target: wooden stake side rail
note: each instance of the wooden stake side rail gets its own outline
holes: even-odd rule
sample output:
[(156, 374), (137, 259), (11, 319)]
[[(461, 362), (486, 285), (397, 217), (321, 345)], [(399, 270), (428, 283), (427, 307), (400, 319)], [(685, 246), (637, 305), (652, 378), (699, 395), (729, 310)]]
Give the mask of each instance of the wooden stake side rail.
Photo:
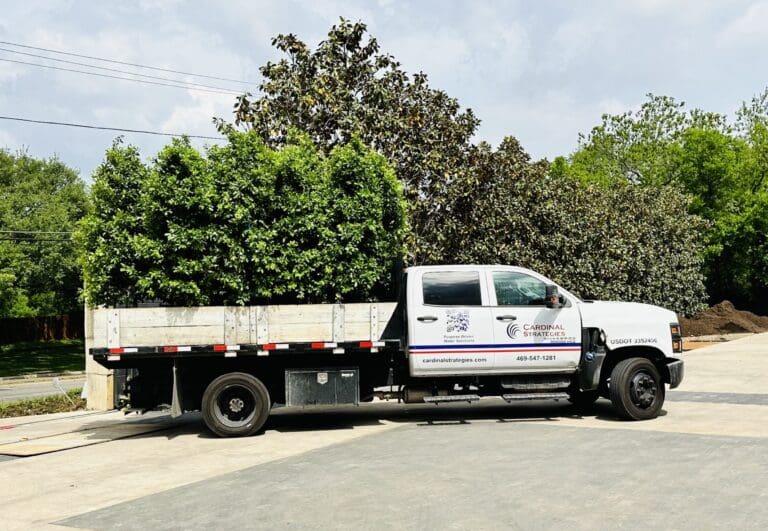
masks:
[(90, 353), (106, 353), (108, 349), (127, 348), (142, 349), (123, 353), (166, 353), (162, 348), (179, 345), (196, 346), (191, 352), (199, 352), (199, 347), (209, 349), (217, 345), (249, 345), (251, 350), (271, 350), (263, 347), (270, 345), (311, 345), (317, 343), (358, 344), (365, 341), (374, 342), (400, 337), (400, 323), (396, 315), (397, 303), (372, 303), (286, 305), (256, 306), (110, 308), (88, 309), (87, 345)]
[(89, 349), (89, 353), (95, 360), (118, 361), (126, 359), (153, 358), (176, 358), (214, 356), (218, 355), (224, 357), (285, 355), (299, 353), (366, 354), (381, 352), (396, 352), (401, 350), (400, 340), (366, 341), (278, 343), (230, 345), (222, 344), (194, 345), (174, 345), (127, 347), (95, 348)]

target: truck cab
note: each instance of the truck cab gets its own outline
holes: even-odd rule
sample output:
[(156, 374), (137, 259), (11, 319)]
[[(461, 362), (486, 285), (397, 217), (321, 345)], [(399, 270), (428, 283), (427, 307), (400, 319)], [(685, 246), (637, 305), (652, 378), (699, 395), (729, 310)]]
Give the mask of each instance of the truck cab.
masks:
[(525, 268), (499, 265), (414, 266), (407, 270), (405, 288), (408, 368), (411, 377), (436, 381), (464, 376), (485, 377), (485, 387), (493, 387), (495, 375), (501, 394), (511, 400), (517, 395), (536, 398), (567, 395), (574, 402), (587, 403), (602, 395), (612, 399), (624, 416), (636, 419), (656, 417), (663, 403), (665, 382), (675, 388), (683, 377), (682, 342), (675, 313), (660, 307), (637, 303), (584, 301), (539, 273)]

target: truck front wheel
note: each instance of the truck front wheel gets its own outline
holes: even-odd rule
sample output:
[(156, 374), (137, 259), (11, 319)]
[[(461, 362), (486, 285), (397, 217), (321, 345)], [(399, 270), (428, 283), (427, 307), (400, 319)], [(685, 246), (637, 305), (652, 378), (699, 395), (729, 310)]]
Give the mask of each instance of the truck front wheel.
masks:
[(262, 428), (269, 415), (271, 404), (268, 391), (262, 382), (250, 374), (239, 372), (235, 372), (222, 375), (212, 381), (205, 390), (202, 401), (202, 412), (204, 421), (208, 428), (215, 434), (222, 437), (235, 437), (252, 435)]
[(611, 373), (610, 386), (610, 398), (613, 405), (621, 417), (632, 420), (645, 420), (652, 419), (657, 417), (663, 405), (665, 397), (665, 389), (664, 384), (656, 367), (651, 361), (645, 358), (629, 358), (618, 363)]

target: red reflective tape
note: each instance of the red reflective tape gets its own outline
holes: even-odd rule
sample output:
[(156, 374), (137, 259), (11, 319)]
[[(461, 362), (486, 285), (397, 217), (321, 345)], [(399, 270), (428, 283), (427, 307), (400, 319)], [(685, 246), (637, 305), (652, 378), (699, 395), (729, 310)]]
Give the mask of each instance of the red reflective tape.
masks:
[(109, 351), (110, 354), (120, 354), (124, 352), (124, 348), (110, 348)]
[(176, 352), (178, 351), (176, 346), (166, 346), (163, 348), (164, 352)]
[(263, 350), (267, 350), (267, 351), (276, 349), (276, 344), (272, 343), (267, 343), (269, 344), (264, 344), (262, 347)]
[(362, 348), (369, 348), (373, 347), (373, 342), (371, 341), (361, 341), (358, 345)]
[(214, 345), (213, 348), (214, 351), (225, 351), (227, 350), (226, 345)]
[(311, 343), (311, 348), (314, 349), (321, 349), (326, 348), (326, 347), (324, 342), (315, 342)]

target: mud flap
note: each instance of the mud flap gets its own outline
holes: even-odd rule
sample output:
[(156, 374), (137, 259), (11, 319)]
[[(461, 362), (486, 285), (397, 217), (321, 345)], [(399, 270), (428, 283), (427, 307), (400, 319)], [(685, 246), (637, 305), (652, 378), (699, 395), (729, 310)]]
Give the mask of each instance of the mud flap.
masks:
[(173, 383), (172, 396), (171, 413), (172, 419), (183, 415), (180, 376), (180, 370), (177, 364), (177, 360), (174, 358), (173, 371)]
[(683, 360), (675, 359), (668, 359), (667, 363), (667, 367), (669, 374), (669, 379), (670, 389), (673, 389), (679, 386), (683, 380), (684, 376), (684, 364)]

